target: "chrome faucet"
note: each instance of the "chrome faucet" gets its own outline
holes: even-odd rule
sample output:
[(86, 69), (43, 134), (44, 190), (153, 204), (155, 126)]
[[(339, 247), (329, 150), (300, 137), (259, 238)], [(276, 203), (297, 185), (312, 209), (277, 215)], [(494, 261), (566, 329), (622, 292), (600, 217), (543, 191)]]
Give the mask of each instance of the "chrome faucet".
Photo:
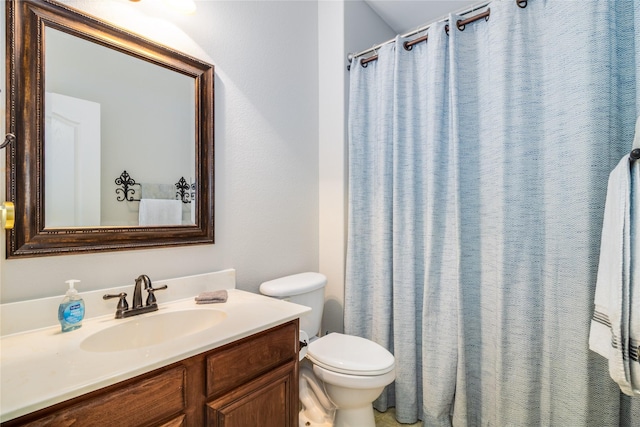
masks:
[[(154, 293), (155, 291), (160, 290), (167, 289), (167, 285), (164, 285), (157, 288), (153, 288), (150, 278), (146, 275), (143, 274), (136, 278), (135, 282), (133, 298), (133, 305), (130, 310), (126, 299), (127, 293), (113, 294), (107, 294), (103, 296), (103, 299), (119, 298), (119, 300), (114, 318), (124, 318), (158, 310), (157, 302)], [(142, 285), (144, 282), (144, 288), (148, 293), (146, 304), (143, 306), (142, 299)]]

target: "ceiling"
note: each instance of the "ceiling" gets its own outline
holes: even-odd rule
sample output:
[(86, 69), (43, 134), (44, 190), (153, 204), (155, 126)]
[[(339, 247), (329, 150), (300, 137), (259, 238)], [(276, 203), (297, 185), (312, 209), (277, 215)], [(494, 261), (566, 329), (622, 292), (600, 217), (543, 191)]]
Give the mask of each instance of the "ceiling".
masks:
[(482, 3), (482, 0), (364, 0), (397, 34), (403, 34), (440, 19), (451, 12), (459, 12), (469, 8), (474, 5)]

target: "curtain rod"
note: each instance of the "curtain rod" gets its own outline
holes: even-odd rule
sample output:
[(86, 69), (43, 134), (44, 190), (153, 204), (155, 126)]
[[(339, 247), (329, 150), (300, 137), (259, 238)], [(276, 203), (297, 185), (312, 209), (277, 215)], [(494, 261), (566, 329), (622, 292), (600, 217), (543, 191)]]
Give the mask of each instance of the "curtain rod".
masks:
[[(381, 47), (391, 43), (395, 42), (395, 38), (394, 38), (363, 51), (353, 54), (350, 53), (347, 58), (350, 64), (355, 58), (360, 57), (369, 53), (377, 51)], [(421, 27), (414, 31), (401, 35), (403, 38), (415, 35), (427, 30), (434, 24), (440, 22), (447, 22), (449, 18), (443, 17)], [(487, 6), (492, 2), (488, 1), (483, 2), (466, 9), (464, 9), (460, 12), (456, 12), (457, 15), (463, 16), (472, 13)], [(471, 20), (480, 19), (487, 16), (485, 11), (485, 13), (479, 15), (460, 22), (460, 25), (464, 25), (474, 21)], [(365, 61), (369, 62), (377, 59), (377, 54), (375, 59), (367, 58), (361, 62)], [(520, 3), (523, 3), (526, 8), (526, 1), (516, 1), (521, 8)], [(421, 38), (415, 41), (418, 42), (426, 40), (425, 35)], [(409, 44), (407, 48), (411, 47), (413, 44)]]

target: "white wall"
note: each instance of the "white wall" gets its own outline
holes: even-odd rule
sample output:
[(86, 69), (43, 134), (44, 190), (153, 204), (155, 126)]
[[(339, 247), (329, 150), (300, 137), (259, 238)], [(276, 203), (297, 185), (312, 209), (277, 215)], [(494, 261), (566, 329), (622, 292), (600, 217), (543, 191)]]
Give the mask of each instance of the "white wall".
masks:
[[(318, 6), (316, 2), (258, 1), (197, 1), (197, 13), (187, 16), (170, 13), (161, 8), (162, 2), (145, 1), (137, 3), (121, 0), (69, 0), (65, 2), (214, 64), (216, 68), (215, 91), (215, 245), (199, 245), (176, 248), (143, 250), (5, 260), (5, 236), (2, 232), (0, 260), (1, 302), (10, 302), (65, 293), (64, 280), (74, 278), (82, 280), (79, 286), (82, 291), (129, 284), (140, 274), (145, 273), (155, 280), (231, 268), (237, 269), (237, 287), (255, 292), (261, 282), (283, 275), (310, 270), (318, 270), (319, 246), (318, 155)], [(6, 91), (3, 77), (0, 81), (3, 97)], [(3, 160), (1, 184), (3, 189), (5, 168)], [(1, 20), (4, 49), (4, 15)]]
[(319, 65), (320, 70), (319, 81), (319, 131), (320, 215), (319, 270), (329, 278), (325, 294), (326, 301), (323, 316), (322, 332), (343, 331), (344, 286), (346, 241), (347, 197), (347, 127), (348, 91), (347, 53), (358, 51), (393, 37), (395, 34), (365, 2), (360, 0), (352, 1), (318, 1)]

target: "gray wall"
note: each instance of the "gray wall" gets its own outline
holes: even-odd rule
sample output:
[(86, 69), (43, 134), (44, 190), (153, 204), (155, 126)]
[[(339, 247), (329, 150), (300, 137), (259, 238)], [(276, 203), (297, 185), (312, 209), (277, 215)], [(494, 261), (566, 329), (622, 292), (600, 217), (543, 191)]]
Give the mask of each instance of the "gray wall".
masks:
[(394, 33), (364, 1), (318, 1), (319, 17), (319, 104), (320, 124), (319, 128), (320, 222), (320, 233), (319, 237), (320, 255), (319, 270), (328, 277), (323, 318), (322, 332), (343, 332), (344, 283), (346, 244), (347, 194), (347, 122), (349, 77), (347, 70), (347, 54), (361, 50), (393, 37)]

